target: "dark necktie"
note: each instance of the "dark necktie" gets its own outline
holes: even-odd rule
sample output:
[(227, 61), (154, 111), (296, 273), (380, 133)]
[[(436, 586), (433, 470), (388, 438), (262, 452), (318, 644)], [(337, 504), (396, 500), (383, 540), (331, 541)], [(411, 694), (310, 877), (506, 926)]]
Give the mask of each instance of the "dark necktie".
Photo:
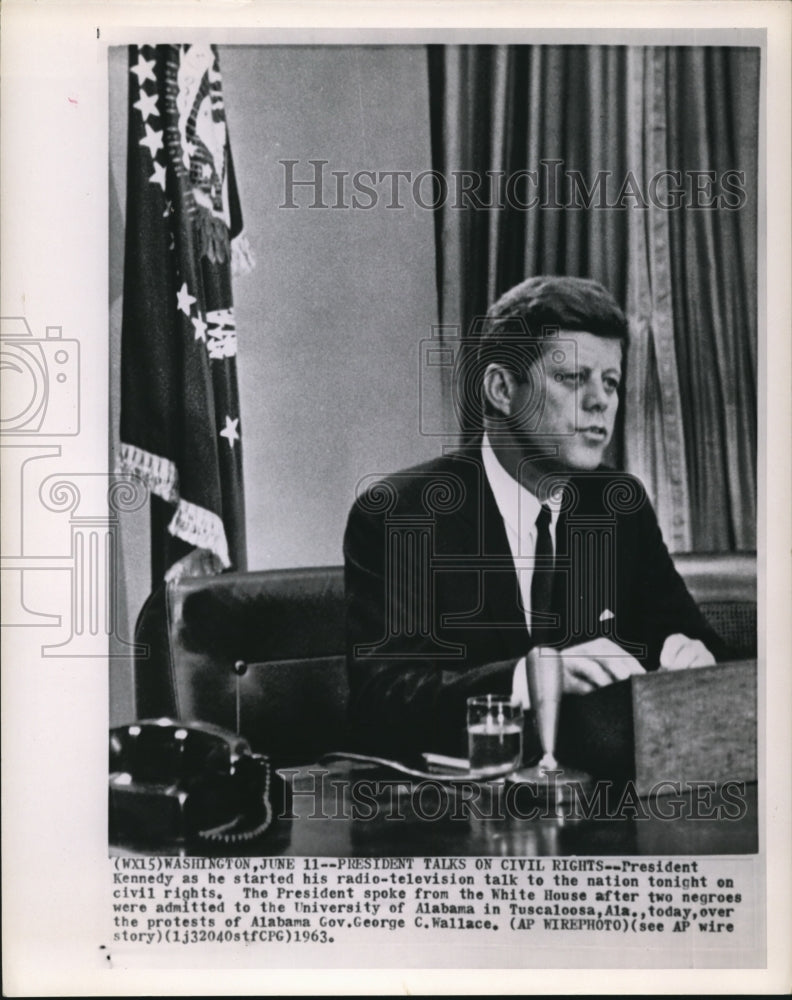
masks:
[(554, 554), (550, 528), (551, 524), (551, 511), (547, 505), (543, 503), (536, 520), (537, 533), (536, 538), (534, 569), (531, 585), (531, 634), (534, 646), (547, 643), (554, 630), (547, 618), (552, 611), (554, 574)]

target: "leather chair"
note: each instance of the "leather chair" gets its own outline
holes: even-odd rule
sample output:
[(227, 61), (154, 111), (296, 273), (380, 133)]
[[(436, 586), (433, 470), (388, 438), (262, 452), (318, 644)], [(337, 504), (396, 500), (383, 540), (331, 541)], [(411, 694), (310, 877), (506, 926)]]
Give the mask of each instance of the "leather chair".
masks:
[(754, 659), (757, 654), (757, 565), (755, 552), (731, 553), (685, 553), (672, 556), (677, 568), (707, 621), (724, 641), (733, 659)]
[(278, 764), (310, 762), (329, 749), (349, 749), (345, 736), (348, 690), (345, 660), (345, 622), (343, 568), (330, 567), (226, 574), (210, 577), (186, 578), (155, 590), (141, 612), (136, 630), (137, 641), (148, 645), (149, 654), (138, 658), (135, 665), (136, 710), (139, 718), (169, 717), (211, 722), (236, 732), (239, 705), (239, 730), (257, 752), (266, 752)]
[[(343, 568), (337, 567), (221, 574), (215, 577), (187, 578), (153, 592), (139, 616), (135, 640), (148, 646), (149, 652), (134, 664), (137, 718), (169, 717), (215, 723), (233, 731), (237, 728), (237, 696), (239, 700), (239, 729), (256, 751), (267, 752), (278, 763), (311, 762), (327, 750), (351, 750), (346, 723), (348, 688), (345, 660)], [(735, 659), (756, 656), (756, 554), (724, 554), (682, 554), (673, 558), (705, 615), (729, 646)]]

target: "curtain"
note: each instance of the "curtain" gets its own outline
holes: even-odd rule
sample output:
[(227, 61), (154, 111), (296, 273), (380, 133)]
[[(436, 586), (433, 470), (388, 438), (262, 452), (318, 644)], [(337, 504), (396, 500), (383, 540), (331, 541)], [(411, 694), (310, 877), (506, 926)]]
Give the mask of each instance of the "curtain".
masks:
[[(640, 210), (627, 210), (627, 245), (628, 275), (624, 302), (629, 326), (628, 358), (623, 399), (627, 418), (624, 425), (624, 466), (642, 480), (653, 499), (666, 541), (673, 551), (688, 551), (692, 545), (691, 518), (680, 381), (673, 322), (669, 213), (647, 196)], [(628, 82), (627, 133), (628, 161), (641, 190), (647, 192), (659, 165), (665, 163), (668, 138), (668, 117), (665, 97), (667, 78), (664, 49), (627, 49)], [(661, 202), (668, 203), (669, 187), (665, 189)]]
[[(620, 420), (607, 460), (640, 476), (646, 484), (671, 549), (726, 550), (755, 547), (756, 487), (756, 187), (759, 56), (756, 49), (657, 48), (604, 46), (463, 46), (429, 48), (430, 96), (434, 168), (449, 179), (449, 195), (435, 216), (438, 298), (442, 329), (459, 328), (463, 336), (501, 293), (529, 275), (544, 273), (591, 277), (602, 282), (625, 308), (631, 332)], [(688, 199), (694, 171), (712, 171), (720, 184), (725, 171), (741, 171), (745, 177), (733, 182), (737, 194), (706, 210), (668, 206), (674, 180), (661, 171), (679, 170)], [(466, 400), (459, 420), (467, 436), (478, 429), (477, 407)]]
[[(745, 175), (745, 205), (738, 210), (669, 213), (672, 248), (674, 334), (678, 356), (692, 512), (692, 531), (698, 547), (709, 550), (753, 549), (756, 544), (757, 358), (757, 322), (756, 251), (759, 58), (757, 49), (668, 49), (669, 148), (689, 170), (739, 171)], [(684, 106), (685, 113), (670, 113)]]

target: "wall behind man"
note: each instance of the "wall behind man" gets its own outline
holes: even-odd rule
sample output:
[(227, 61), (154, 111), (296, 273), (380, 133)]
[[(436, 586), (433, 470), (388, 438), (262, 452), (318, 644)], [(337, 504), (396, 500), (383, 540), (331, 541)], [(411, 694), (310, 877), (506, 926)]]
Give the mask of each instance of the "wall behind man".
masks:
[(296, 189), (292, 201), (305, 207), (287, 210), (284, 159), (298, 160), (293, 177), (313, 178), (311, 159), (326, 159), (324, 204), (336, 203), (331, 170), (425, 169), (431, 164), (425, 50), (419, 47), (383, 48), (291, 47), (281, 49), (223, 48), (221, 54), (228, 119), (247, 229), (258, 259), (257, 271), (236, 283), (237, 324), (247, 343), (239, 362), (251, 568), (339, 563), (343, 527), (357, 480), (367, 473), (388, 471), (435, 454), (436, 445), (418, 435), (418, 345), (437, 320), (432, 213), (419, 209), (388, 210), (384, 197), (373, 209), (312, 209), (313, 190)]
[[(419, 433), (419, 346), (436, 321), (433, 215), (404, 197), (402, 209), (387, 208), (386, 187), (372, 209), (310, 208), (314, 192), (302, 187), (293, 192), (297, 209), (286, 209), (285, 170), (278, 160), (298, 160), (293, 176), (302, 180), (315, 176), (309, 160), (326, 160), (324, 203), (337, 202), (332, 171), (426, 170), (431, 164), (425, 50), (421, 47), (220, 47), (228, 126), (247, 234), (258, 264), (253, 272), (235, 280), (234, 292), (239, 344), (238, 361), (250, 569), (340, 564), (343, 529), (357, 483), (368, 474), (389, 472), (438, 454), (438, 440)], [(120, 336), (125, 182), (127, 50), (111, 52), (111, 335), (117, 348)], [(149, 587), (147, 520), (138, 516), (122, 528), (127, 635)], [(134, 716), (130, 664), (122, 659), (112, 672), (111, 719), (119, 721)], [(118, 351), (111, 375), (112, 446), (118, 427)], [(423, 402), (439, 413), (439, 382), (434, 396)]]

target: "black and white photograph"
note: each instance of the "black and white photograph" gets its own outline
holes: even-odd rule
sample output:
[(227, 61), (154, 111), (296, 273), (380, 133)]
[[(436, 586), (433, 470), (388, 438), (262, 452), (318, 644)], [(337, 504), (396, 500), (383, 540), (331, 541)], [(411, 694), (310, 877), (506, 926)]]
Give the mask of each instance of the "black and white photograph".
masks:
[[(83, 286), (87, 321), (81, 328), (67, 238), (58, 236), (65, 269), (45, 307), (27, 308), (21, 265), (13, 265), (2, 310), (3, 638), (7, 656), (39, 664), (51, 713), (74, 719), (81, 690), (97, 707), (75, 730), (90, 760), (90, 778), (72, 787), (91, 814), (68, 808), (69, 782), (55, 782), (52, 818), (65, 814), (64, 846), (86, 822), (95, 883), (87, 894), (93, 963), (120, 996), (131, 971), (222, 970), (477, 970), (529, 976), (544, 970), (688, 970), (691, 990), (718, 976), (724, 993), (767, 971), (790, 908), (779, 896), (778, 844), (787, 812), (768, 808), (789, 731), (782, 709), (788, 648), (774, 638), (788, 580), (788, 510), (774, 521), (789, 452), (788, 400), (778, 386), (788, 365), (788, 288), (777, 271), (788, 255), (788, 196), (770, 187), (783, 141), (767, 106), (779, 97), (777, 30), (745, 16), (717, 26), (601, 21), (585, 31), (568, 8), (563, 27), (512, 14), (513, 24), (265, 27), (85, 24), (80, 50), (105, 98), (90, 109), (99, 145), (65, 144), (65, 156), (102, 188), (85, 241), (98, 270)], [(78, 119), (89, 91), (77, 75), (63, 89), (61, 114)], [(20, 961), (15, 996), (47, 979)], [(506, 988), (535, 993), (540, 980), (518, 979)]]
[[(150, 521), (119, 535), (127, 595), (137, 616), (131, 702), (120, 663), (113, 663), (110, 832), (119, 843), (204, 849), (217, 843), (265, 854), (390, 855), (741, 854), (758, 850), (756, 797), (757, 192), (760, 46), (454, 45), (217, 46), (196, 44), (111, 49), (112, 185), (111, 280), (118, 275), (120, 338), (117, 470), (128, 487), (148, 490)], [(218, 789), (211, 753), (235, 754), (255, 754), (275, 807), (255, 796), (249, 812)]]

